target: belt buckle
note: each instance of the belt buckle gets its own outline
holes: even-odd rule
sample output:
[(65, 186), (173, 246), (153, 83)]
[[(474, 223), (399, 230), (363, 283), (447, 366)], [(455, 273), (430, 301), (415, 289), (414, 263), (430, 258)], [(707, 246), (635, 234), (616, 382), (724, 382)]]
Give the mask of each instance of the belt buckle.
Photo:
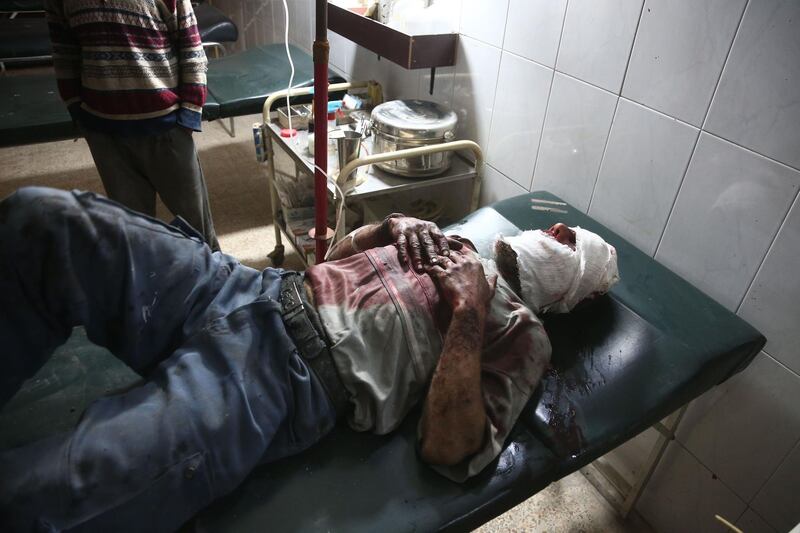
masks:
[(288, 280), (291, 285), (291, 289), (282, 292), (282, 303), (285, 307), (284, 311), (287, 316), (292, 315), (296, 315), (298, 311), (306, 311), (296, 283), (294, 279)]

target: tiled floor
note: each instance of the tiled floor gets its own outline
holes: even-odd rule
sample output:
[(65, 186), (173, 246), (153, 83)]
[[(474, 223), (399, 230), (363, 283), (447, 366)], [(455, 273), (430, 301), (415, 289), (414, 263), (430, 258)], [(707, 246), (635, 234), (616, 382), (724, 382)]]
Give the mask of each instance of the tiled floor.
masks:
[(549, 486), (544, 490), (476, 530), (479, 533), (522, 532), (551, 533), (648, 533), (652, 531), (637, 515), (624, 522), (610, 505), (594, 488), (579, 471)]
[[(255, 161), (249, 127), (261, 117), (254, 115), (236, 119), (237, 138), (231, 139), (218, 122), (204, 124), (204, 131), (195, 137), (208, 185), (213, 214), (223, 250), (241, 259), (243, 263), (259, 268), (270, 265), (267, 254), (274, 247), (274, 228), (271, 224), (264, 167)], [(535, 496), (480, 528), (481, 533), (518, 531), (533, 532), (645, 532), (650, 530), (639, 521), (624, 522), (579, 472), (553, 484)], [(23, 185), (45, 185), (66, 189), (77, 188), (102, 192), (102, 187), (85, 142), (81, 140), (0, 149), (0, 199)], [(300, 268), (299, 258), (287, 250), (285, 268)], [(160, 211), (164, 219), (169, 216), (162, 207)]]

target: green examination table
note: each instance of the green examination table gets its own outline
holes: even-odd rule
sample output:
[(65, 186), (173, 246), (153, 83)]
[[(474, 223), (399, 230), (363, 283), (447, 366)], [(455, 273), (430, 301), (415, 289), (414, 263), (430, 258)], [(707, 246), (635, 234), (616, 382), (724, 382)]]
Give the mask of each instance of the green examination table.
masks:
[[(342, 426), (304, 454), (257, 468), (237, 490), (211, 505), (183, 527), (185, 531), (211, 532), (298, 531), (467, 531), (489, 520), (625, 442), (747, 366), (766, 341), (758, 331), (614, 233), (567, 204), (559, 207), (567, 214), (532, 210), (531, 198), (559, 201), (557, 197), (543, 191), (504, 200), (472, 214), (448, 230), (471, 238), (482, 252), (498, 232), (508, 235), (527, 229), (546, 228), (559, 221), (596, 231), (617, 248), (621, 280), (608, 295), (568, 315), (547, 317), (545, 323), (553, 345), (552, 365), (514, 429), (502, 454), (479, 475), (460, 485), (443, 478), (418, 460), (415, 449), (416, 414), (412, 414), (397, 433), (386, 436), (358, 434)], [(71, 427), (91, 398), (131, 385), (137, 378), (101, 348), (89, 344), (79, 329), (0, 414), (0, 446), (9, 447)]]

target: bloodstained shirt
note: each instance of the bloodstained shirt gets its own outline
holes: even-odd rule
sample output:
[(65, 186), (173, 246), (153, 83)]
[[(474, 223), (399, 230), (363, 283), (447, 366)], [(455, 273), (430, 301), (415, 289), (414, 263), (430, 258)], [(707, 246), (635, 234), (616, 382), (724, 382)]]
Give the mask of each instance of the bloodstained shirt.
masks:
[[(368, 250), (339, 261), (312, 266), (305, 274), (312, 287), (316, 306), (332, 347), (332, 355), (353, 407), (348, 421), (354, 430), (385, 434), (395, 429), (412, 409), (423, 400), (440, 356), (450, 314), (449, 306), (440, 296), (433, 279), (400, 263), (395, 246)], [(500, 453), (503, 443), (537, 385), (550, 359), (551, 346), (541, 323), (499, 276), (496, 291), (487, 314), (481, 358), (481, 385), (488, 422), (482, 449), (454, 467), (435, 467), (439, 472), (456, 481), (461, 481), (478, 473)], [(497, 273), (493, 261), (482, 260), (486, 274)]]

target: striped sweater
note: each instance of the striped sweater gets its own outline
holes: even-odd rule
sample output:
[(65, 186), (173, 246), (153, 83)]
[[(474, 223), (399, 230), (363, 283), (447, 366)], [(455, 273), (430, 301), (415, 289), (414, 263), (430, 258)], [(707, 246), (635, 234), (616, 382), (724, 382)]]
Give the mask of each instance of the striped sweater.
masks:
[(165, 130), (177, 124), (200, 132), (202, 109), (206, 96), (206, 71), (207, 63), (190, 0), (46, 0), (47, 17), (53, 48), (54, 65), (60, 94), (74, 116), (86, 127), (113, 133), (149, 133)]

